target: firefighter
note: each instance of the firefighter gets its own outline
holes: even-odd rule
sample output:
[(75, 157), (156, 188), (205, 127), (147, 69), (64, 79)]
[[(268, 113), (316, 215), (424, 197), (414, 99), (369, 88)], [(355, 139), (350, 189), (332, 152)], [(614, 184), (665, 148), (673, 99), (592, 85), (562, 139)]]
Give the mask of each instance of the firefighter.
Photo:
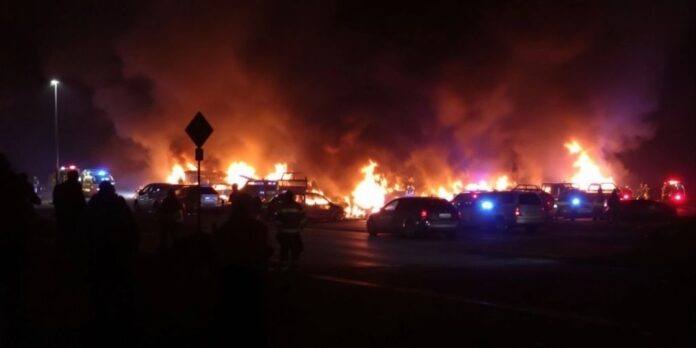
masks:
[(303, 250), (303, 244), (300, 233), (305, 223), (306, 217), (301, 205), (294, 200), (294, 193), (288, 189), (282, 196), (280, 201), (273, 214), (273, 221), (277, 227), (277, 240), (280, 245), (280, 265), (283, 269), (296, 268), (299, 255)]

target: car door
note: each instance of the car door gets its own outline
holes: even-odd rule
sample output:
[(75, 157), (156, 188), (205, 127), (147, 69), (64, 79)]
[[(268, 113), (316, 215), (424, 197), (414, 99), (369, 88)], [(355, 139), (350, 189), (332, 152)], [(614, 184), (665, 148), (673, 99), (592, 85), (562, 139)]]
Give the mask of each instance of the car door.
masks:
[(139, 205), (141, 209), (149, 209), (150, 207), (150, 199), (149, 199), (151, 188), (152, 190), (153, 185), (146, 185), (139, 193), (137, 198), (138, 204)]
[(376, 216), (375, 222), (379, 229), (386, 230), (390, 232), (394, 231), (395, 220), (397, 216), (397, 209), (402, 201), (399, 199), (395, 199), (384, 206)]

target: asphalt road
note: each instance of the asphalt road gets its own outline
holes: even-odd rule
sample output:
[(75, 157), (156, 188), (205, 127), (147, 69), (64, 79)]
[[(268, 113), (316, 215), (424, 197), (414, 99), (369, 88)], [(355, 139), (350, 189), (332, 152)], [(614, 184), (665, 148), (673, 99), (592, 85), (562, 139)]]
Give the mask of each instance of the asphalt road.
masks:
[[(693, 254), (696, 238), (691, 232), (696, 225), (692, 218), (683, 218), (675, 223), (613, 224), (589, 221), (556, 222), (534, 233), (514, 230), (502, 233), (479, 230), (462, 231), (454, 241), (437, 236), (413, 239), (384, 234), (373, 237), (366, 234), (364, 220), (309, 224), (303, 233), (305, 248), (299, 270), (289, 275), (271, 270), (272, 283), (285, 292), (284, 299), (293, 304), (271, 310), (271, 346), (324, 346), (329, 342), (336, 346), (359, 345), (419, 346), (432, 341), (432, 335), (460, 339), (465, 335), (473, 345), (507, 344), (514, 336), (517, 344), (544, 346), (583, 346), (597, 342), (641, 345), (686, 346), (694, 340), (696, 277)], [(142, 253), (153, 255), (157, 236), (153, 218), (143, 214), (139, 219), (143, 236)], [(224, 217), (223, 213), (204, 217), (204, 233), (211, 231)], [(50, 210), (43, 209), (40, 214), (48, 217)], [(279, 301), (274, 294), (268, 302)], [(414, 330), (420, 334), (405, 334)]]

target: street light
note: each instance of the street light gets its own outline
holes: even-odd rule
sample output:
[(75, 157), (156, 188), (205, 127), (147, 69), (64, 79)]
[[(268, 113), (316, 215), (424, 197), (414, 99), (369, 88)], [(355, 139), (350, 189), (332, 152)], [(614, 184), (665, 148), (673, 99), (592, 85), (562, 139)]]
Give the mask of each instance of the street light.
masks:
[(58, 122), (58, 89), (59, 81), (56, 79), (52, 79), (49, 84), (54, 87), (54, 129), (55, 151), (56, 160), (55, 165), (55, 180), (56, 186), (59, 182), (59, 172), (60, 168), (59, 159), (59, 155)]

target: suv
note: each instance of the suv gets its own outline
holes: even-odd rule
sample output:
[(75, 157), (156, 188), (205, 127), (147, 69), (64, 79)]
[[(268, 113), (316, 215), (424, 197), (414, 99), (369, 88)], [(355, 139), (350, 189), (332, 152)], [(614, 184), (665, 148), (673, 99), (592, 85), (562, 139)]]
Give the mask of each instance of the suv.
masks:
[(393, 200), (388, 203), (378, 212), (370, 215), (367, 220), (367, 231), (372, 237), (382, 232), (391, 232), (398, 233), (406, 237), (414, 237), (420, 234), (443, 232), (448, 237), (454, 237), (459, 226), (459, 215), (454, 206), (444, 199), (432, 197), (402, 197)]
[(135, 200), (133, 204), (136, 211), (155, 211), (167, 195), (168, 191), (172, 188), (178, 190), (184, 187), (184, 185), (180, 185), (165, 183), (151, 183), (136, 192)]
[(502, 231), (518, 226), (523, 226), (529, 231), (534, 231), (546, 222), (546, 214), (543, 201), (539, 194), (535, 192), (513, 191), (499, 191), (497, 192), (491, 192), (481, 193), (475, 203), (473, 218), (475, 225), (483, 227), (493, 227), (497, 230)]

